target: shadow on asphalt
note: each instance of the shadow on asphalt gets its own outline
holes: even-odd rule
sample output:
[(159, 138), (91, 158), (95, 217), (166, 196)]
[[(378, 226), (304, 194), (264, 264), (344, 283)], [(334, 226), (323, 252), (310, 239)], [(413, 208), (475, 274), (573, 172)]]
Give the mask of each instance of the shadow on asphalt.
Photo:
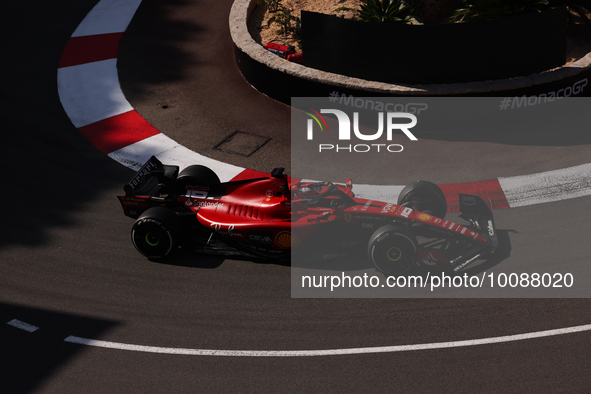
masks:
[[(71, 335), (94, 339), (99, 338), (106, 332), (115, 328), (119, 323), (104, 320), (11, 304), (0, 303), (0, 315), (3, 323), (0, 327), (3, 347), (0, 353), (0, 362), (2, 366), (0, 373), (0, 380), (2, 384), (2, 393), (25, 393), (42, 391), (44, 382), (52, 380), (52, 376), (61, 372), (65, 366), (72, 363), (74, 359), (83, 353), (85, 347), (64, 342), (64, 339)], [(15, 320), (37, 327), (35, 331), (29, 332), (7, 324)], [(65, 392), (72, 390), (68, 385), (69, 379), (62, 379), (62, 388), (53, 386), (54, 390)], [(94, 389), (87, 387), (90, 392)]]
[(131, 95), (143, 96), (149, 93), (151, 87), (167, 84), (184, 80), (191, 69), (201, 64), (198, 54), (187, 50), (180, 44), (190, 42), (196, 46), (203, 46), (208, 39), (206, 30), (187, 15), (183, 15), (179, 10), (188, 9), (189, 1), (185, 0), (174, 0), (165, 2), (154, 0), (147, 0), (142, 2), (121, 41), (118, 57), (118, 67), (121, 76), (120, 80), (125, 91)]
[[(4, 10), (10, 17), (4, 22), (2, 28), (7, 28), (14, 40), (8, 40), (3, 53), (10, 62), (4, 62), (5, 74), (11, 77), (4, 79), (0, 99), (0, 123), (2, 127), (2, 191), (0, 195), (0, 203), (3, 208), (0, 230), (0, 250), (12, 245), (36, 246), (46, 244), (53, 229), (76, 226), (76, 215), (92, 206), (103, 194), (124, 183), (133, 174), (100, 152), (84, 138), (67, 117), (59, 100), (57, 88), (57, 68), (64, 46), (76, 27), (97, 1), (60, 1), (50, 3), (36, 2), (34, 7), (27, 3), (11, 2)], [(39, 34), (39, 29), (30, 26), (43, 26), (43, 34)]]

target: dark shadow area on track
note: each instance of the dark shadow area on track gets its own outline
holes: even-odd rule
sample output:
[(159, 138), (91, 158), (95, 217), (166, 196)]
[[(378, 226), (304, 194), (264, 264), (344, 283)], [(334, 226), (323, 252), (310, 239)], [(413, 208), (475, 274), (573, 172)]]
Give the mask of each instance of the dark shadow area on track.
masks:
[(190, 250), (184, 250), (181, 248), (174, 254), (162, 260), (156, 259), (148, 259), (151, 263), (193, 268), (202, 269), (215, 269), (220, 267), (224, 262), (226, 260), (230, 259), (236, 261), (242, 261), (246, 263), (265, 264), (269, 264), (287, 267), (291, 265), (289, 262), (283, 261), (276, 261), (266, 260), (254, 257), (242, 256), (228, 256), (228, 257), (202, 253)]
[[(80, 336), (86, 338), (100, 338), (101, 335), (117, 326), (116, 322), (101, 320), (54, 311), (38, 309), (10, 304), (0, 303), (0, 334), (3, 338), (0, 359), (1, 368), (0, 373), (2, 392), (7, 393), (23, 393), (43, 391), (43, 384), (60, 371), (64, 366), (73, 362), (76, 357), (83, 353), (84, 348), (79, 345), (63, 342), (70, 335)], [(37, 331), (29, 332), (6, 324), (14, 319), (37, 327)], [(61, 382), (61, 392), (69, 392), (71, 388), (67, 379)]]
[[(14, 244), (37, 246), (49, 242), (50, 233), (54, 228), (75, 226), (77, 213), (87, 209), (99, 195), (119, 184), (124, 184), (124, 179), (130, 176), (120, 165), (107, 158), (86, 140), (72, 124), (62, 108), (57, 91), (57, 69), (63, 48), (73, 31), (72, 26), (76, 26), (94, 6), (97, 1), (63, 1), (50, 3), (38, 1), (33, 5), (28, 2), (11, 2), (5, 10), (6, 15), (12, 15), (1, 25), (6, 37), (14, 38), (5, 42), (3, 53), (8, 61), (3, 64), (5, 77), (3, 81), (0, 99), (0, 122), (3, 136), (1, 162), (3, 173), (0, 203), (3, 207), (3, 222), (0, 228), (0, 250)], [(56, 22), (41, 33), (35, 26), (47, 26), (47, 18)], [(30, 13), (31, 6), (36, 7), (36, 12)]]
[(75, 227), (77, 223), (77, 216), (84, 211), (100, 210), (101, 206), (93, 206), (94, 201), (106, 193), (113, 193), (112, 207), (118, 205), (113, 188), (124, 183), (132, 174), (113, 161), (107, 158), (82, 137), (74, 127), (65, 120), (62, 125), (39, 125), (31, 124), (31, 120), (25, 118), (20, 126), (12, 125), (4, 129), (8, 134), (5, 140), (3, 159), (10, 170), (4, 173), (3, 183), (10, 186), (4, 189), (0, 198), (3, 207), (3, 224), (0, 230), (0, 249), (15, 244), (33, 247), (50, 242), (52, 229), (64, 227)]
[(214, 269), (221, 266), (226, 259), (222, 256), (214, 256), (200, 253), (189, 250), (178, 249), (178, 251), (164, 259), (146, 259), (151, 263), (193, 268), (206, 269)]
[[(65, 232), (82, 243), (92, 239), (92, 234), (85, 234), (75, 228), (86, 210), (107, 208), (95, 205), (105, 192), (129, 177), (120, 165), (107, 158), (87, 141), (72, 124), (61, 106), (57, 88), (57, 70), (63, 49), (75, 28), (95, 5), (98, 0), (60, 0), (49, 2), (42, 1), (10, 2), (3, 4), (3, 21), (0, 28), (3, 38), (3, 77), (0, 92), (0, 120), (2, 139), (0, 162), (2, 177), (0, 204), (3, 208), (0, 229), (0, 267), (3, 273), (2, 299), (12, 299), (11, 294), (17, 294), (19, 302), (35, 304), (35, 298), (17, 276), (29, 274), (39, 282), (30, 286), (41, 292), (46, 291), (53, 274), (40, 273), (45, 262), (51, 264), (64, 259), (55, 243)], [(69, 335), (83, 335), (96, 338), (118, 324), (111, 321), (95, 319), (65, 312), (58, 303), (51, 309), (22, 306), (6, 301), (0, 303), (2, 347), (0, 381), (1, 391), (7, 393), (39, 392), (42, 386), (82, 354), (82, 347), (62, 342)], [(30, 333), (5, 324), (15, 319), (40, 327), (36, 332)], [(54, 392), (67, 392), (71, 390), (72, 378), (60, 381)], [(113, 195), (113, 205), (118, 204)]]
[[(185, 0), (176, 0), (163, 2), (146, 0), (142, 2), (136, 13), (140, 17), (134, 17), (128, 27), (148, 45), (133, 45), (127, 33), (123, 35), (118, 59), (119, 63), (134, 63), (138, 61), (143, 66), (128, 73), (126, 66), (120, 71), (123, 75), (121, 82), (126, 89), (127, 94), (140, 96), (149, 95), (149, 86), (166, 84), (185, 79), (190, 69), (200, 65), (201, 61), (196, 54), (185, 51), (177, 44), (183, 42), (192, 42), (196, 45), (203, 45), (207, 40), (208, 33), (204, 27), (188, 19), (180, 20), (178, 15), (174, 15), (174, 10), (187, 6), (189, 2)], [(160, 109), (168, 109), (175, 105), (171, 102), (161, 104)]]

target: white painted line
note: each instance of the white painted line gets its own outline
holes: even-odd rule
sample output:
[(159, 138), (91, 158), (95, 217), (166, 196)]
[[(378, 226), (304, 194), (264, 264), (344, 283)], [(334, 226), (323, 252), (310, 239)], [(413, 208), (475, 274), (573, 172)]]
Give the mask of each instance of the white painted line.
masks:
[(31, 333), (39, 329), (35, 326), (21, 321), (16, 319), (14, 319), (10, 321), (7, 324), (20, 329)]
[(62, 105), (75, 127), (78, 128), (130, 111), (134, 109), (126, 99), (120, 87), (116, 65), (117, 59), (109, 59), (100, 61), (67, 67), (58, 68), (58, 92)]
[(407, 345), (375, 347), (340, 349), (314, 350), (294, 350), (290, 351), (272, 350), (268, 351), (262, 350), (216, 350), (161, 347), (136, 345), (96, 340), (72, 336), (67, 337), (64, 341), (77, 344), (89, 346), (132, 351), (164, 354), (185, 355), (208, 356), (253, 357), (301, 357), (324, 356), (383, 353), (399, 352), (421, 350), (429, 350), (492, 344), (547, 337), (587, 331), (591, 331), (591, 324), (579, 326), (521, 334), (479, 339), (458, 341)]
[(577, 166), (535, 174), (511, 177), (507, 178), (499, 177), (498, 179), (501, 187), (511, 208), (530, 205), (557, 201), (591, 195), (591, 163)]
[(100, 0), (76, 29), (72, 36), (75, 37), (111, 33), (119, 33), (125, 31), (142, 0)]

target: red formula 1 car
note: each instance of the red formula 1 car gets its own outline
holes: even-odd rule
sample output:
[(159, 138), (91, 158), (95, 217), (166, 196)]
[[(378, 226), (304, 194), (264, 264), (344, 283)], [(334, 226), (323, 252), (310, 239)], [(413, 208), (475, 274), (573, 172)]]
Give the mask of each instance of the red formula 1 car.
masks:
[(396, 204), (355, 198), (350, 179), (343, 185), (326, 182), (298, 182), (291, 185), (281, 169), (276, 169), (267, 177), (222, 183), (214, 172), (207, 167), (196, 165), (188, 167), (179, 173), (179, 167), (167, 165), (152, 157), (124, 188), (126, 195), (118, 197), (127, 216), (136, 219), (131, 235), (133, 244), (141, 254), (153, 259), (161, 259), (173, 254), (178, 247), (191, 248), (204, 253), (222, 254), (229, 257), (240, 255), (279, 261), (324, 260), (349, 254), (354, 250), (363, 250), (378, 270), (387, 275), (402, 274), (415, 265), (430, 267), (435, 266), (457, 272), (465, 269), (475, 261), (496, 249), (498, 244), (493, 214), (480, 197), (460, 194), (460, 217), (468, 221), (465, 226), (445, 219), (447, 204), (443, 192), (432, 182), (419, 181), (406, 186), (400, 194)]

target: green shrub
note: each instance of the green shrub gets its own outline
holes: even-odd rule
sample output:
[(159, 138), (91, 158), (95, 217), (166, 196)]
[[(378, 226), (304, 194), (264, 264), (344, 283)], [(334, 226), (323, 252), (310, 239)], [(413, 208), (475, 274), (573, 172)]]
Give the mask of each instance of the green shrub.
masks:
[(266, 9), (270, 12), (276, 12), (278, 9), (281, 0), (257, 0), (257, 4), (260, 5), (264, 5)]
[(473, 20), (494, 19), (508, 16), (539, 12), (550, 8), (549, 0), (463, 0), (459, 9), (458, 8), (451, 17), (451, 22), (459, 22)]
[(392, 23), (410, 23), (411, 19), (411, 9), (404, 6), (403, 1), (377, 0), (369, 0), (366, 4), (361, 6), (359, 10), (343, 7), (338, 8), (334, 11), (351, 11), (356, 12), (356, 18), (365, 22)]
[(291, 32), (292, 32), (297, 40), (300, 35), (301, 31), (301, 20), (297, 17), (290, 14), (289, 11), (278, 11), (275, 15), (269, 18), (267, 25), (269, 28), (274, 22), (280, 26), (282, 34), (286, 35)]

